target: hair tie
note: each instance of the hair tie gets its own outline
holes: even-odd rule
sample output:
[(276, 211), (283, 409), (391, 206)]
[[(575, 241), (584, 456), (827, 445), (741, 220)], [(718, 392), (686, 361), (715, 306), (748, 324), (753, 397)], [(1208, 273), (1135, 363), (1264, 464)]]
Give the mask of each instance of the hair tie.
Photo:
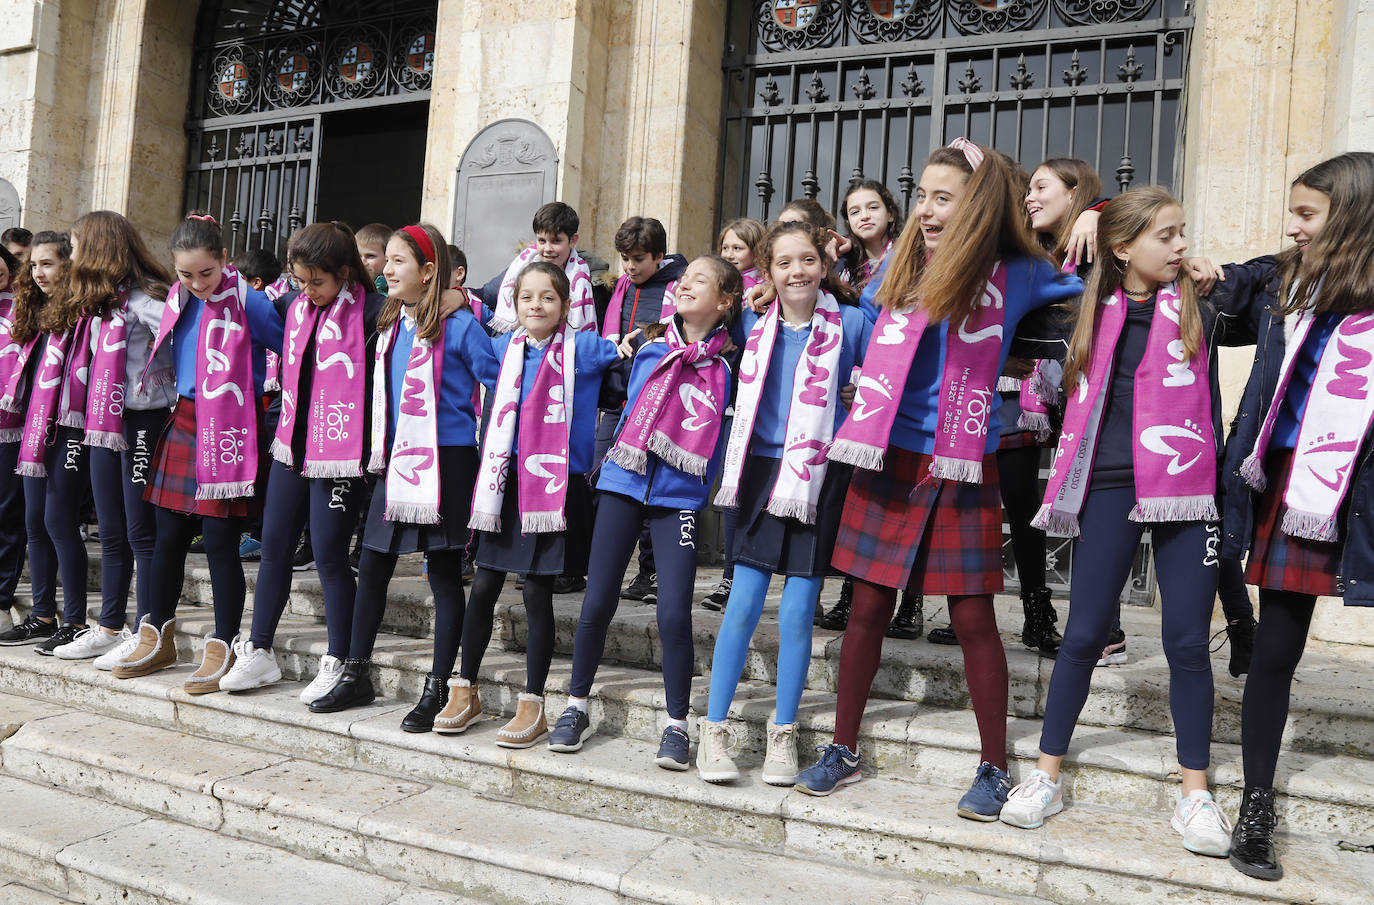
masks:
[(413, 239), (419, 247), (427, 263), (436, 263), (434, 246), (426, 231), (417, 225), (410, 225), (400, 229)]
[(216, 225), (218, 225), (212, 215), (208, 214), (199, 215), (197, 214), (188, 214), (185, 219), (192, 220), (196, 220), (210, 223)]
[(972, 168), (976, 170), (984, 160), (985, 154), (982, 148), (965, 137), (957, 137), (949, 143), (947, 147), (961, 151)]

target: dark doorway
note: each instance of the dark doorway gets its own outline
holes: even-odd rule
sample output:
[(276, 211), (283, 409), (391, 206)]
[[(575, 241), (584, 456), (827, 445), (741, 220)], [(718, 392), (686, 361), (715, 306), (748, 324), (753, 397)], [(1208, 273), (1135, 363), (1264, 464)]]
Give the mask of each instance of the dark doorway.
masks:
[(321, 120), (322, 141), (320, 150), (316, 219), (345, 221), (355, 230), (368, 223), (379, 222), (395, 227), (417, 222), (420, 213), (429, 103), (423, 102), (381, 105), (323, 113)]

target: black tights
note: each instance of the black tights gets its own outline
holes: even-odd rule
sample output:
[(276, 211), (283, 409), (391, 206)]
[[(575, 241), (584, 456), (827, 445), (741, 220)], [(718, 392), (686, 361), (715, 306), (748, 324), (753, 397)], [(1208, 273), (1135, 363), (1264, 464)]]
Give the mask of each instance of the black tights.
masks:
[[(554, 651), (554, 619), (552, 609), (553, 575), (526, 575), (523, 591), (528, 627), (526, 646), (526, 693), (542, 696)], [(461, 677), (472, 682), (476, 681), (493, 630), (494, 608), (505, 581), (506, 573), (478, 567), (474, 576), (470, 603), (463, 627)]]
[(1038, 447), (1025, 447), (998, 451), (996, 455), (1001, 499), (1005, 510), (1020, 585), (1024, 592), (1046, 586), (1046, 537), (1044, 532), (1031, 526), (1031, 521), (1038, 512), (1043, 496), (1039, 478), (1039, 464), (1042, 450)]
[[(230, 644), (238, 633), (245, 605), (246, 584), (239, 553), (241, 517), (220, 518), (205, 516), (199, 519), (199, 531), (203, 537), (210, 575), (215, 618), (214, 637)], [(148, 583), (150, 621), (158, 628), (174, 617), (183, 587), (187, 553), (197, 529), (197, 517), (159, 506), (156, 511), (156, 535), (150, 579)]]
[(1259, 618), (1242, 704), (1242, 742), (1245, 785), (1272, 789), (1283, 734), (1289, 711), (1292, 680), (1303, 653), (1316, 601), (1316, 596), (1261, 587), (1259, 594)]
[[(458, 646), (463, 624), (465, 605), (461, 574), (463, 550), (459, 549), (434, 550), (427, 553), (428, 580), (435, 602), (435, 641), (431, 674), (442, 679), (451, 674), (457, 657)], [(348, 656), (353, 659), (366, 660), (371, 658), (384, 613), (388, 587), (398, 560), (398, 554), (380, 552), (364, 547), (360, 557), (357, 588)]]

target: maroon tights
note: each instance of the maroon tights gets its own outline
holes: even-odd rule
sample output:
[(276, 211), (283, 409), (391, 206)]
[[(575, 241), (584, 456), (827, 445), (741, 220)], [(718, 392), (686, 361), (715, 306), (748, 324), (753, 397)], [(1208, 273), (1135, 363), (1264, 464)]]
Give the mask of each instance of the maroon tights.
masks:
[[(981, 738), (981, 760), (1007, 770), (1006, 748), (1008, 693), (1008, 670), (1003, 644), (998, 632), (992, 594), (948, 596), (950, 618), (964, 657), (966, 679)], [(843, 640), (839, 672), (835, 741), (857, 752), (858, 730), (879, 662), (884, 635), (895, 609), (897, 590), (854, 579), (851, 616)]]

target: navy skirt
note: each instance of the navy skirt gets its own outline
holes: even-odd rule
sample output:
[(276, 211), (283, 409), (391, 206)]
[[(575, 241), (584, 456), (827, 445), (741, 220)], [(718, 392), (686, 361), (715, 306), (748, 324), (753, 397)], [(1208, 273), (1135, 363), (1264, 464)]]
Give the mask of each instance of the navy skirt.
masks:
[(500, 532), (477, 532), (480, 538), (475, 559), (476, 566), (493, 571), (529, 575), (586, 575), (589, 556), (593, 521), (590, 491), (584, 476), (579, 474), (569, 474), (565, 506), (565, 513), (568, 530), (560, 532), (522, 533), (518, 505), (518, 468), (513, 467), (508, 470), (506, 488), (503, 498)]
[(478, 452), (475, 446), (440, 446), (439, 451), (440, 485), (440, 519), (438, 523), (425, 525), (384, 519), (386, 500), (385, 478), (379, 480), (373, 493), (363, 537), (363, 546), (373, 551), (400, 555), (421, 552), (462, 549), (466, 547), (469, 536), (468, 522), (478, 463)]
[(808, 525), (794, 518), (774, 516), (766, 508), (781, 466), (781, 459), (751, 454), (745, 458), (740, 483), (737, 534), (738, 553), (735, 560), (781, 575), (815, 577), (833, 574), (830, 564), (852, 471), (851, 465), (829, 462), (818, 501), (816, 523)]

